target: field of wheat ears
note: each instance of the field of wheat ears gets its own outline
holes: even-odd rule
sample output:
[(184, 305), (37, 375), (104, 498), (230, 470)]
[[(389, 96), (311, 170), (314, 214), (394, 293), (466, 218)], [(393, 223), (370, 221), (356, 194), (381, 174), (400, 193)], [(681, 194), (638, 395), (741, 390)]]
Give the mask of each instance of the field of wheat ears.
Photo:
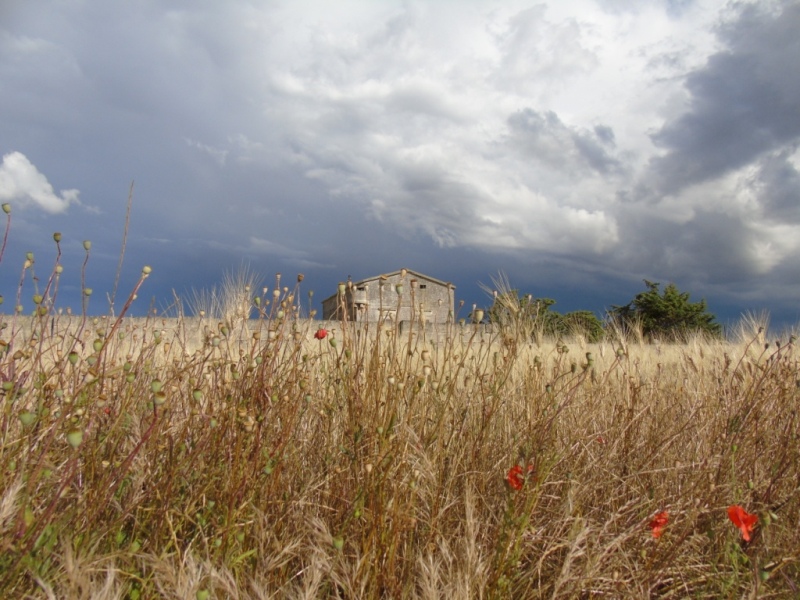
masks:
[[(14, 313), (0, 317), (1, 438), (0, 455), (0, 597), (8, 598), (791, 598), (800, 595), (800, 441), (798, 352), (793, 339), (769, 339), (757, 329), (737, 341), (695, 339), (681, 344), (646, 344), (616, 336), (591, 346), (578, 339), (533, 341), (502, 328), (493, 333), (472, 324), (447, 326), (444, 332), (386, 324), (358, 330), (354, 324), (295, 319), (301, 283), (277, 284), (252, 304), (259, 318), (228, 316), (149, 318), (67, 316), (48, 306), (60, 276), (54, 271), (32, 317)], [(126, 303), (127, 309), (150, 272), (146, 267)]]

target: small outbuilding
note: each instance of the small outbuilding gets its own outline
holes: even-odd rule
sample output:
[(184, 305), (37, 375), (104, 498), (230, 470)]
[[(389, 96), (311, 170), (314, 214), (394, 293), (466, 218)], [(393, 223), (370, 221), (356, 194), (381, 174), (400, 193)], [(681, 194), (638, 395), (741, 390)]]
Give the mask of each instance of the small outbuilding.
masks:
[(382, 320), (399, 321), (419, 321), (428, 324), (442, 324), (454, 321), (454, 285), (408, 269), (402, 269), (393, 272), (368, 278), (355, 282), (349, 280), (338, 285), (338, 292), (322, 301), (323, 320), (339, 320), (346, 319), (353, 322), (378, 322)]

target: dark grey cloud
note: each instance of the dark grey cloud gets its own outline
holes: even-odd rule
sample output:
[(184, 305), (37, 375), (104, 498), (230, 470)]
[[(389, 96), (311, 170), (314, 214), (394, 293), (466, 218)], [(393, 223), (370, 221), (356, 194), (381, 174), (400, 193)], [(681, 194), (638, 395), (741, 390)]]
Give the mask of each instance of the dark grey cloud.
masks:
[(719, 38), (726, 47), (710, 56), (704, 67), (687, 75), (685, 86), (689, 95), (688, 110), (675, 120), (668, 122), (652, 136), (654, 143), (665, 150), (665, 155), (652, 159), (650, 175), (659, 194), (674, 194), (689, 186), (722, 176), (751, 162), (766, 152), (794, 142), (800, 137), (800, 78), (793, 76), (800, 61), (800, 3), (784, 1), (778, 9), (752, 4), (740, 5), (737, 16), (720, 28)]
[(795, 164), (791, 161), (791, 157), (797, 153), (798, 145), (793, 148), (784, 150), (766, 156), (759, 162), (758, 171), (748, 182), (748, 187), (755, 195), (759, 202), (765, 219), (773, 223), (787, 224), (800, 224), (800, 172)]
[(597, 125), (591, 131), (568, 127), (553, 110), (537, 111), (531, 108), (526, 108), (511, 114), (507, 120), (512, 140), (531, 158), (552, 164), (558, 164), (563, 168), (571, 163), (574, 168), (588, 167), (600, 173), (606, 173), (617, 170), (622, 166), (609, 150), (613, 150), (614, 142), (614, 131), (609, 126)]
[(671, 278), (698, 283), (724, 284), (735, 287), (768, 270), (758, 252), (760, 231), (736, 216), (698, 210), (690, 220), (678, 222), (652, 219), (649, 215), (629, 215), (623, 218), (623, 228), (630, 237), (625, 250), (625, 258), (633, 270), (645, 273), (668, 273)]

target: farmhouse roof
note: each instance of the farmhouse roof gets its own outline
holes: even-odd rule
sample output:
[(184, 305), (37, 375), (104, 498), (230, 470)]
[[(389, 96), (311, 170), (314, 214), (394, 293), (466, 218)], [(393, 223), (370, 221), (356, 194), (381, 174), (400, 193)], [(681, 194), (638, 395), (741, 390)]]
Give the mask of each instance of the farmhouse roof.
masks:
[[(454, 289), (456, 288), (452, 283), (443, 281), (410, 269), (405, 269), (407, 274), (417, 278), (422, 278), (445, 287), (450, 287)], [(387, 278), (401, 274), (402, 268), (394, 271), (366, 278), (353, 283), (355, 286), (382, 278)]]

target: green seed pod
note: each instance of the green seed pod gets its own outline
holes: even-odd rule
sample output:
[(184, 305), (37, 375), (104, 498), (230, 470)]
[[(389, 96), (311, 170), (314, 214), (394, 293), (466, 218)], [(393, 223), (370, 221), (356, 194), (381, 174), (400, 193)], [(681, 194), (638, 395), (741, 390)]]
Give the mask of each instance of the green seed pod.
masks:
[(146, 265), (142, 268), (142, 274), (143, 276), (147, 276), (152, 272), (152, 268), (150, 266)]
[(2, 205), (2, 209), (5, 214), (9, 215), (11, 212), (11, 205), (8, 203), (3, 203)]
[(155, 393), (153, 399), (153, 401), (154, 405), (158, 406), (162, 406), (166, 401), (166, 395), (164, 392), (158, 391), (160, 392)]
[(62, 235), (60, 232), (56, 232), (53, 234), (53, 238), (56, 243), (60, 243), (60, 242), (62, 239)]
[(72, 351), (68, 354), (68, 361), (73, 365), (74, 365), (78, 362), (79, 358), (78, 352)]
[(84, 240), (83, 243), (84, 250), (88, 252), (91, 248), (92, 243), (91, 242), (90, 240)]
[(75, 429), (70, 431), (67, 435), (67, 441), (72, 448), (77, 449), (81, 445), (83, 438), (83, 431)]
[(92, 292), (93, 292), (92, 288), (88, 288), (88, 287), (84, 289), (84, 295), (88, 297), (91, 296)]
[(158, 379), (154, 379), (151, 383), (151, 390), (153, 393), (157, 393), (161, 391), (163, 386), (162, 382)]
[(98, 338), (93, 341), (93, 348), (95, 352), (99, 352), (102, 349), (103, 345), (103, 340)]
[(340, 536), (335, 536), (332, 541), (332, 543), (335, 549), (339, 551), (343, 549), (344, 545), (344, 541), (342, 537)]
[(35, 422), (36, 418), (36, 414), (29, 411), (22, 411), (18, 416), (19, 419), (24, 427), (29, 427)]

